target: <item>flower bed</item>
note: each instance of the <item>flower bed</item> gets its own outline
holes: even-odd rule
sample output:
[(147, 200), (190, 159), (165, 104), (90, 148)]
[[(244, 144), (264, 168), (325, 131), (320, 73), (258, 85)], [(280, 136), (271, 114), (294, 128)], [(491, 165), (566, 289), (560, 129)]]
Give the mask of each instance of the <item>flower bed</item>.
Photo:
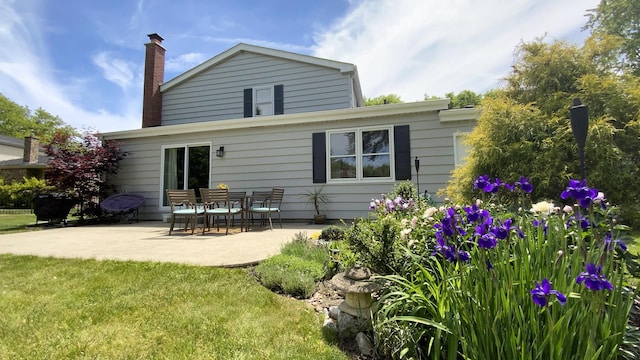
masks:
[(564, 204), (556, 206), (551, 200), (532, 204), (529, 196), (533, 187), (524, 176), (511, 185), (482, 175), (474, 184), (480, 196), (472, 205), (446, 204), (438, 208), (397, 196), (371, 201), (375, 220), (361, 220), (347, 231), (346, 238), (366, 266), (374, 266), (389, 286), (380, 299), (380, 307), (373, 324), (380, 354), (401, 358), (454, 358), (491, 359), (495, 358), (612, 359), (621, 356), (633, 357), (625, 341), (629, 312), (637, 292), (628, 283), (626, 247), (620, 236), (627, 228), (618, 223), (615, 207), (607, 204), (604, 195), (582, 181), (572, 180), (560, 197)]

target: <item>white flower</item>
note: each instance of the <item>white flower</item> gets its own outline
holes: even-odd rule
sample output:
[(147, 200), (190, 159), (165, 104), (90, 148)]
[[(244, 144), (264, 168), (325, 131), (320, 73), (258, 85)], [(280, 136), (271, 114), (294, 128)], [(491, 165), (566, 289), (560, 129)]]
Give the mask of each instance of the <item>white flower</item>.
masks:
[(414, 216), (411, 221), (411, 228), (416, 228), (418, 220), (418, 218)]
[(412, 229), (408, 228), (401, 231), (401, 237), (402, 239), (406, 239), (410, 233), (411, 233)]
[(567, 214), (571, 214), (573, 211), (573, 207), (569, 206), (570, 205), (565, 205), (563, 209), (563, 212)]
[(556, 208), (552, 202), (542, 201), (532, 205), (532, 207), (530, 211), (535, 214), (549, 215), (554, 212)]
[(433, 207), (429, 207), (429, 208), (425, 210), (425, 212), (423, 216), (426, 218), (429, 218), (433, 216), (438, 210), (437, 208)]

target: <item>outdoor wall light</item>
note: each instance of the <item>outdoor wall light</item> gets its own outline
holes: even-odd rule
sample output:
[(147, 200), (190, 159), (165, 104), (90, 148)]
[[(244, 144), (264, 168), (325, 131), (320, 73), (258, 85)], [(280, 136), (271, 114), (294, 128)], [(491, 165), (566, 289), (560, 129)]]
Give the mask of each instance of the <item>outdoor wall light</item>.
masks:
[(224, 146), (220, 146), (216, 151), (216, 156), (219, 157), (223, 157), (224, 153)]

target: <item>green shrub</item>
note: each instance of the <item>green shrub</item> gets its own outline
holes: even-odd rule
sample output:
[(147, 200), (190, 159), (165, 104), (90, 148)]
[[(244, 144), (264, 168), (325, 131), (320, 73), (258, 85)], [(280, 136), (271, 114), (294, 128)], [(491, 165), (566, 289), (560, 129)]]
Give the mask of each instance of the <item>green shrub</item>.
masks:
[(341, 226), (335, 225), (330, 225), (328, 226), (323, 228), (321, 232), (320, 238), (327, 241), (339, 241), (344, 240), (344, 238), (345, 228)]
[(315, 290), (315, 282), (320, 280), (324, 277), (325, 264), (291, 255), (280, 254), (267, 259), (256, 267), (255, 272), (262, 284), (266, 287), (274, 291), (282, 291), (289, 295), (307, 298), (311, 296)]
[(394, 199), (399, 196), (404, 199), (418, 199), (418, 194), (416, 186), (413, 182), (407, 180), (396, 184), (393, 189), (389, 194), (389, 198)]
[(316, 246), (307, 241), (308, 242), (303, 242), (293, 241), (283, 246), (280, 254), (288, 255), (311, 261), (322, 264), (326, 264), (330, 259), (330, 254), (327, 248), (319, 246)]
[(6, 185), (0, 177), (0, 203), (29, 208), (31, 208), (33, 198), (40, 193), (46, 191), (51, 190), (53, 187), (47, 185), (45, 180), (34, 178), (23, 178), (23, 182), (14, 181)]

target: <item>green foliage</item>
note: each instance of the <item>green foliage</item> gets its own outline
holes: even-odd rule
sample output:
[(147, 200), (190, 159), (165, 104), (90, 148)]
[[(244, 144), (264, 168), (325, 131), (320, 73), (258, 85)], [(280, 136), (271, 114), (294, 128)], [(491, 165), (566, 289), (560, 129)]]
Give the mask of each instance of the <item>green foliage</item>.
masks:
[(597, 36), (610, 35), (618, 37), (623, 41), (620, 47), (621, 53), (617, 60), (622, 68), (629, 67), (636, 75), (640, 75), (640, 32), (640, 24), (638, 20), (640, 17), (640, 4), (635, 0), (601, 0), (598, 6), (594, 9), (590, 9), (588, 14), (589, 19), (585, 27), (592, 30)]
[(640, 112), (640, 79), (632, 74), (612, 71), (611, 63), (616, 51), (616, 42), (608, 38), (590, 37), (582, 48), (562, 42), (545, 43), (541, 39), (518, 46), (518, 55), (511, 74), (506, 79), (507, 88), (493, 92), (482, 101), (482, 113), (477, 125), (465, 141), (472, 149), (464, 165), (455, 169), (445, 195), (458, 201), (470, 201), (471, 182), (480, 175), (486, 174), (509, 182), (517, 179), (522, 174), (528, 174), (537, 185), (532, 199), (552, 198), (558, 193), (569, 178), (578, 178), (580, 173), (578, 153), (569, 118), (569, 109), (573, 98), (580, 97), (589, 108), (589, 128), (585, 152), (586, 156), (585, 169), (589, 184), (608, 194), (609, 200), (619, 205), (623, 220), (632, 225), (640, 223), (640, 183), (634, 180), (640, 176), (640, 128), (638, 116)]
[(383, 95), (373, 98), (369, 98), (365, 97), (364, 99), (365, 103), (365, 106), (369, 106), (386, 104), (390, 104), (401, 103), (403, 102), (399, 96), (395, 94), (386, 94), (388, 95)]
[[(624, 270), (638, 266), (617, 245), (614, 239), (619, 239), (627, 227), (616, 225), (616, 208), (611, 206), (604, 208), (597, 201), (587, 208), (576, 206), (562, 211), (549, 203), (535, 204), (536, 212), (522, 211), (513, 213), (503, 203), (475, 202), (475, 207), (447, 206), (440, 210), (425, 211), (413, 226), (414, 212), (394, 211), (393, 221), (397, 222), (401, 233), (407, 233), (408, 245), (415, 241), (419, 246), (406, 246), (404, 255), (412, 264), (381, 278), (389, 284), (379, 300), (381, 306), (373, 323), (380, 352), (394, 358), (461, 358), (480, 359), (509, 358), (532, 359), (616, 359), (627, 348), (626, 341), (633, 341), (626, 334), (630, 309), (637, 292), (629, 288), (630, 279)], [(592, 291), (576, 280), (588, 263), (602, 265), (602, 274), (613, 286), (612, 290)], [(548, 302), (544, 307), (534, 303), (530, 292), (543, 279), (549, 279), (552, 288), (566, 295), (567, 302), (563, 307), (554, 295), (547, 295)], [(483, 234), (498, 234), (492, 230), (483, 231), (484, 227), (502, 226), (508, 220), (513, 222), (505, 228), (504, 239), (497, 238), (494, 246), (482, 245), (487, 238)], [(455, 247), (453, 258), (443, 256), (451, 247)], [(482, 213), (476, 220), (469, 217), (471, 213)], [(458, 251), (466, 252), (470, 260), (466, 261)], [(431, 238), (441, 238), (436, 247)], [(583, 216), (590, 224), (585, 227)], [(422, 232), (417, 228), (432, 228)]]
[(298, 235), (293, 241), (283, 246), (281, 253), (269, 258), (258, 265), (255, 269), (255, 274), (264, 286), (274, 291), (280, 291), (293, 296), (307, 298), (314, 294), (316, 281), (323, 279), (329, 270), (330, 256), (328, 249), (324, 247), (314, 246), (304, 236)]
[(15, 181), (8, 184), (5, 184), (2, 178), (0, 178), (0, 203), (7, 204), (22, 204), (28, 208), (32, 208), (32, 199), (40, 193), (52, 190), (51, 186), (47, 185), (45, 180), (34, 178), (24, 178), (22, 182)]
[(324, 265), (313, 261), (304, 259), (296, 256), (280, 254), (272, 257), (259, 264), (255, 269), (256, 274), (263, 285), (268, 288), (274, 291), (282, 291), (287, 294), (300, 297), (307, 298), (311, 296), (315, 290), (315, 282), (323, 278), (324, 270)]
[(418, 195), (416, 185), (412, 182), (407, 180), (395, 184), (393, 189), (389, 194), (390, 199), (394, 199), (399, 196), (404, 199), (417, 199)]
[(474, 92), (470, 90), (463, 90), (457, 94), (450, 92), (445, 94), (445, 98), (449, 98), (451, 101), (448, 108), (462, 108), (472, 106), (476, 106), (480, 104), (482, 100), (482, 95)]
[(348, 359), (337, 346), (327, 343), (321, 330), (321, 319), (302, 302), (275, 294), (261, 286), (246, 270), (159, 263), (61, 259), (0, 255), (0, 286), (2, 293), (0, 304), (0, 358), (7, 359), (272, 359), (308, 359), (311, 353), (314, 359)]
[(387, 274), (392, 273), (401, 267), (404, 263), (400, 252), (402, 227), (394, 217), (390, 215), (374, 219), (360, 219), (345, 232), (345, 238), (349, 245), (351, 250), (356, 254), (357, 260), (361, 265), (368, 267), (374, 272), (380, 274)]
[(339, 241), (344, 240), (345, 232), (345, 227), (336, 225), (330, 225), (325, 227), (321, 231), (320, 238), (327, 241)]
[(311, 203), (315, 210), (316, 215), (320, 215), (320, 208), (329, 202), (331, 198), (328, 194), (323, 193), (324, 187), (318, 187), (320, 188), (315, 188), (304, 193), (302, 197)]
[(53, 138), (53, 134), (57, 131), (61, 131), (70, 134), (77, 134), (73, 128), (66, 124), (57, 116), (55, 116), (40, 108), (37, 109), (33, 112), (25, 106), (21, 106), (0, 94), (0, 134), (19, 138), (23, 138), (32, 135), (36, 137), (43, 143), (47, 143)]

